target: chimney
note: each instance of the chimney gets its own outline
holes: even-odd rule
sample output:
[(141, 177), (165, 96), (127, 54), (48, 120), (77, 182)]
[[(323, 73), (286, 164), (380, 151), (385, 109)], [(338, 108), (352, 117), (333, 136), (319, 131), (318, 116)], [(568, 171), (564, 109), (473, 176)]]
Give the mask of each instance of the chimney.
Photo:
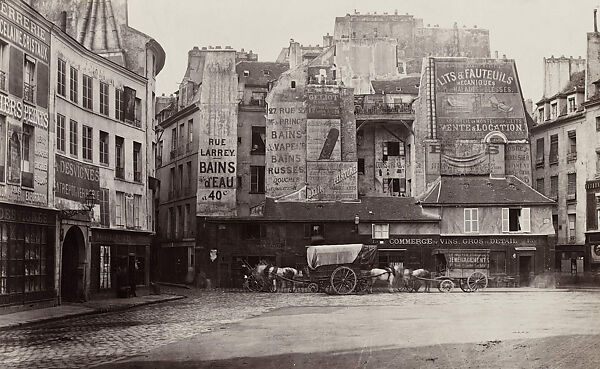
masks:
[(498, 59), (499, 55), (498, 51), (497, 50), (493, 53), (495, 53), (495, 59)]
[(294, 41), (292, 38), (290, 41), (289, 51), (289, 55), (288, 59), (289, 63), (289, 68), (292, 69), (301, 64), (302, 62), (302, 53), (301, 48), (299, 43)]
[(594, 9), (593, 13), (594, 19), (594, 32), (597, 33), (598, 33), (597, 22), (597, 9)]

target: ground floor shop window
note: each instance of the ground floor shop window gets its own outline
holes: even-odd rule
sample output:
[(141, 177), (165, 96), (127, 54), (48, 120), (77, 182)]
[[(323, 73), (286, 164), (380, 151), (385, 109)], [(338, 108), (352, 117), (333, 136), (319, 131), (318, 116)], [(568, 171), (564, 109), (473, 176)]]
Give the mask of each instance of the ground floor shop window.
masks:
[(107, 289), (111, 288), (111, 253), (110, 246), (100, 246), (100, 289)]
[(490, 251), (490, 261), (489, 272), (491, 275), (496, 274), (506, 274), (506, 251)]
[(52, 265), (53, 259), (53, 238), (47, 228), (37, 225), (6, 223), (0, 223), (0, 295), (14, 295), (53, 290)]

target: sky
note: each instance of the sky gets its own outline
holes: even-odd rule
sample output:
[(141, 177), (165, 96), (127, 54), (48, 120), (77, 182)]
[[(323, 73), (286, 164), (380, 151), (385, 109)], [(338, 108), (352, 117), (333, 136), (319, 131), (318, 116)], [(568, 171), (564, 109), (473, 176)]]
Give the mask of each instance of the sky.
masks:
[(593, 9), (600, 7), (600, 0), (359, 0), (129, 0), (129, 25), (151, 36), (161, 44), (166, 53), (166, 64), (157, 78), (157, 95), (168, 94), (176, 91), (187, 67), (187, 52), (195, 46), (230, 46), (236, 49), (251, 50), (259, 55), (259, 61), (275, 61), (282, 48), (288, 46), (290, 37), (304, 45), (322, 44), (322, 36), (328, 32), (333, 35), (335, 17), (356, 11), (364, 14), (368, 12), (410, 14), (422, 19), (424, 23), (450, 29), (456, 21), (461, 26), (484, 28), (489, 30), (491, 55), (497, 50), (499, 54), (515, 60), (524, 98), (536, 101), (541, 98), (543, 90), (543, 58), (553, 56), (586, 57), (586, 33), (593, 31)]

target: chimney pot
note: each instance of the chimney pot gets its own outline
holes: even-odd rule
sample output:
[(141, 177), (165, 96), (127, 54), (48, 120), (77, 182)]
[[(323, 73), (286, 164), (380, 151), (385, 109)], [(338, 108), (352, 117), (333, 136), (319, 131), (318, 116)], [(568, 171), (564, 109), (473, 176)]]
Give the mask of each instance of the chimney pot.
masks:
[(506, 54), (503, 54), (502, 58), (505, 59), (506, 59)]

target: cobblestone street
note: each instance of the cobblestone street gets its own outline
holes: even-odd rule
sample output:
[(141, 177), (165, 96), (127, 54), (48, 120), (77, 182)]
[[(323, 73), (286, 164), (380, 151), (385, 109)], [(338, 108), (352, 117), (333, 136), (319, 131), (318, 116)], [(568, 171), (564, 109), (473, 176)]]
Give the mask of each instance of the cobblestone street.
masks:
[[(296, 293), (276, 293), (208, 292), (175, 289), (169, 292), (190, 295), (187, 299), (137, 308), (122, 312), (86, 316), (8, 330), (0, 333), (0, 361), (5, 366), (22, 368), (75, 367), (90, 366), (147, 353), (166, 345), (183, 341), (197, 335), (228, 328), (227, 323), (237, 322), (279, 308), (300, 307), (356, 306), (365, 311), (374, 306), (400, 309), (423, 306), (429, 308), (437, 307), (440, 313), (449, 309), (476, 310), (491, 306), (495, 310), (502, 306), (516, 305), (527, 300), (527, 307), (553, 306), (555, 311), (559, 312), (571, 306), (587, 309), (600, 301), (600, 293), (555, 291), (511, 292), (498, 292), (467, 294), (458, 292), (449, 294), (433, 293), (405, 293), (344, 296), (328, 296), (324, 294)], [(578, 318), (593, 319), (597, 312), (590, 314), (577, 314)], [(599, 327), (592, 325), (590, 333)]]

